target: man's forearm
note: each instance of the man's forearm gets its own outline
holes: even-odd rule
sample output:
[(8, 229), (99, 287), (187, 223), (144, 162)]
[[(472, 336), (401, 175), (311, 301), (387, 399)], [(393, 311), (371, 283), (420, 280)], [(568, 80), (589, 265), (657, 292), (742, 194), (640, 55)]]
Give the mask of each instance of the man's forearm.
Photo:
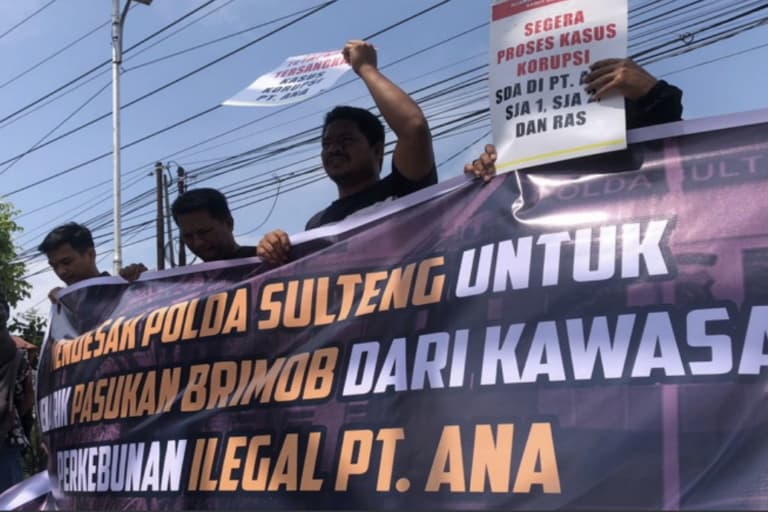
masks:
[(398, 138), (429, 134), (428, 126), (423, 113), (418, 105), (405, 92), (392, 82), (375, 67), (371, 65), (365, 65), (359, 71), (359, 75), (366, 85), (383, 117)]

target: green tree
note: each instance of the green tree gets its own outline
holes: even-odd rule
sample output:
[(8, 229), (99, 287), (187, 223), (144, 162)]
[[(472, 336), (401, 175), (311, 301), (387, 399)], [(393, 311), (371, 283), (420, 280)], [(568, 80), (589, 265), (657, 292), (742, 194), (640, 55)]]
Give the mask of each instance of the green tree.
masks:
[(31, 285), (22, 279), (26, 272), (25, 264), (17, 259), (17, 249), (13, 241), (14, 234), (21, 232), (22, 228), (14, 222), (13, 218), (17, 212), (11, 204), (0, 202), (0, 288), (5, 294), (9, 304), (14, 307), (22, 300), (29, 297)]
[[(36, 309), (30, 309), (18, 315), (9, 323), (8, 328), (11, 334), (18, 336), (26, 341), (35, 345), (40, 349), (42, 345), (46, 331), (47, 323), (47, 318), (38, 313)], [(32, 367), (36, 369), (39, 355), (39, 350), (35, 351), (33, 350), (28, 353), (28, 358)]]
[(16, 316), (9, 324), (9, 331), (14, 334), (41, 348), (48, 320), (34, 309), (30, 309)]

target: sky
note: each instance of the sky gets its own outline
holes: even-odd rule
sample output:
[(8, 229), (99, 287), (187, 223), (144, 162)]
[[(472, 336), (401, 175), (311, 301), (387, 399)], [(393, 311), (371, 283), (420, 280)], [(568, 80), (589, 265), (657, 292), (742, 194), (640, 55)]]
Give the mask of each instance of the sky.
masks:
[[(268, 34), (325, 2), (311, 0), (154, 0), (151, 6), (135, 4), (125, 20), (125, 49), (200, 6), (206, 6), (179, 24), (125, 54), (120, 93), (124, 105), (261, 37), (260, 41), (122, 110), (121, 139), (124, 145), (218, 105), (290, 56), (342, 48), (347, 39), (365, 38), (441, 1), (435, 0), (339, 0), (284, 29)], [(319, 142), (314, 141), (217, 176), (205, 165), (257, 148), (286, 149), (280, 139), (307, 131), (303, 138), (318, 137), (323, 114), (337, 104), (373, 107), (364, 85), (350, 72), (340, 80), (341, 87), (288, 108), (221, 107), (121, 151), (124, 202), (140, 196), (140, 209), (123, 206), (123, 263), (141, 262), (155, 268), (153, 162), (169, 163), (172, 174), (181, 164), (190, 176), (189, 185), (221, 188), (231, 197), (237, 238), (241, 244), (256, 244), (263, 234), (279, 227), (290, 234), (302, 231), (307, 219), (336, 198), (336, 188), (319, 170), (307, 176), (315, 181), (292, 191), (292, 173), (319, 164)], [(34, 147), (111, 111), (110, 65), (104, 64), (84, 80), (0, 124), (0, 163), (0, 191), (0, 199), (9, 201), (20, 211), (17, 221), (25, 230), (14, 239), (20, 251), (32, 251), (52, 227), (67, 221), (89, 222), (95, 234), (100, 269), (112, 271), (112, 158), (97, 158), (113, 148), (110, 116), (44, 147)], [(473, 159), (490, 139), (490, 120), (486, 117), (461, 128), (461, 117), (488, 106), (487, 82), (481, 80), (488, 59), (490, 0), (449, 0), (428, 12), (369, 39), (376, 45), (383, 73), (420, 101), (434, 131), (455, 128), (434, 142), (440, 180), (459, 175), (464, 163)], [(0, 35), (43, 6), (42, 12), (0, 38), (0, 120), (10, 115), (111, 58), (110, 19), (112, 2), (101, 0), (7, 0), (0, 0)], [(646, 66), (647, 71), (684, 89), (684, 118), (691, 119), (768, 108), (764, 79), (768, 60), (768, 24), (726, 40)], [(670, 41), (680, 36), (679, 27), (696, 14), (729, 13), (733, 0), (702, 0), (686, 11), (686, 0), (629, 0), (631, 45)], [(60, 282), (39, 255), (28, 264), (33, 295), (16, 307), (17, 313), (33, 307), (47, 313), (46, 293)], [(660, 16), (642, 16), (646, 4), (656, 2)], [(247, 187), (264, 181), (270, 186), (259, 193), (248, 193)], [(467, 86), (442, 95), (429, 96), (462, 81)], [(57, 177), (50, 177), (90, 160), (95, 161)], [(231, 35), (222, 41), (192, 49), (201, 44)], [(744, 1), (759, 7), (767, 2)]]

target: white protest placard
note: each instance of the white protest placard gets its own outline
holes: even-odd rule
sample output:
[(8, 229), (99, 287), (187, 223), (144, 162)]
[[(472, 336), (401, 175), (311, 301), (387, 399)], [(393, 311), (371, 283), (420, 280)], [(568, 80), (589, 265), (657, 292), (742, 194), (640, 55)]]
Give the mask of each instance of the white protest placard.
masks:
[(492, 4), (490, 62), (490, 96), (493, 137), (498, 152), (497, 171), (503, 172), (593, 154), (626, 148), (624, 99), (618, 92), (598, 101), (592, 101), (581, 82), (593, 63), (606, 58), (625, 58), (627, 51), (627, 0), (505, 0)]
[(350, 67), (345, 61), (340, 50), (290, 57), (283, 62), (281, 66), (260, 77), (243, 90), (222, 104), (228, 106), (274, 106), (285, 105), (301, 101), (311, 97), (331, 87)]

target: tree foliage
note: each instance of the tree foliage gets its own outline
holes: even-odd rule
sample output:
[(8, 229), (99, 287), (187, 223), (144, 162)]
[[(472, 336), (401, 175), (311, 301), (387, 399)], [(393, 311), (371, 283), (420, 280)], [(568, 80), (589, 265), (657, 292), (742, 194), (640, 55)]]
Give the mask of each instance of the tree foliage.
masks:
[(16, 316), (9, 325), (9, 331), (13, 334), (18, 336), (31, 343), (40, 347), (44, 337), (47, 324), (47, 319), (34, 309), (30, 309)]
[(4, 292), (8, 303), (13, 307), (30, 295), (29, 291), (31, 287), (23, 278), (26, 272), (25, 264), (17, 259), (17, 249), (13, 241), (14, 234), (21, 232), (22, 228), (12, 220), (17, 211), (8, 203), (0, 202), (0, 290)]

